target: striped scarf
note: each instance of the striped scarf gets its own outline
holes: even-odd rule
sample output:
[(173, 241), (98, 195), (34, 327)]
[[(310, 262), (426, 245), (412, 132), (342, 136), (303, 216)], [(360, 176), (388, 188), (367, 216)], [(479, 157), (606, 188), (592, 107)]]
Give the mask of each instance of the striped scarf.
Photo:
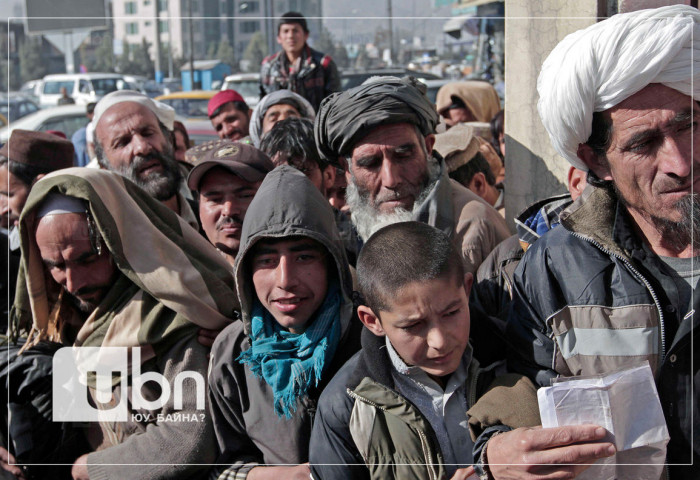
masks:
[(295, 334), (283, 329), (270, 313), (256, 299), (252, 312), (251, 348), (241, 353), (237, 360), (242, 364), (247, 365), (255, 376), (263, 378), (273, 391), (275, 412), (280, 417), (290, 418), (296, 410), (296, 401), (307, 393), (310, 387), (318, 385), (325, 365), (330, 364), (340, 339), (340, 309), (341, 295), (338, 287), (335, 285), (330, 287), (317, 316), (309, 320), (310, 324), (302, 334)]

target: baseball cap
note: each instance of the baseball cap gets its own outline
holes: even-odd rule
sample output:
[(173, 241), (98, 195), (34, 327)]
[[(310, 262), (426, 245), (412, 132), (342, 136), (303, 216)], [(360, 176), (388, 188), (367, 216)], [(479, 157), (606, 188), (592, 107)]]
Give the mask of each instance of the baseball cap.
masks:
[(209, 100), (208, 107), (208, 116), (211, 117), (218, 108), (227, 103), (236, 101), (241, 102), (247, 105), (243, 97), (236, 91), (231, 89), (221, 91), (215, 95)]
[(267, 155), (251, 145), (223, 139), (205, 144), (189, 150), (201, 149), (191, 154), (199, 159), (188, 175), (187, 182), (188, 187), (192, 190), (198, 191), (201, 179), (209, 170), (218, 166), (225, 168), (246, 181), (252, 183), (260, 181), (275, 167)]

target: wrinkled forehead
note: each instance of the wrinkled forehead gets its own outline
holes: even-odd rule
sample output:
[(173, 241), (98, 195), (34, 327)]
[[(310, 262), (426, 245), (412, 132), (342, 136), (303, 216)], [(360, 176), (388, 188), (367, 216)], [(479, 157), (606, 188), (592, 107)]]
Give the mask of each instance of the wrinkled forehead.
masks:
[(114, 128), (124, 127), (147, 126), (145, 125), (159, 126), (158, 118), (155, 113), (146, 106), (135, 102), (126, 101), (115, 104), (110, 107), (105, 111), (96, 127), (95, 132), (97, 136), (100, 133), (107, 136)]
[(417, 128), (415, 125), (408, 123), (396, 123), (394, 124), (384, 124), (373, 127), (353, 145), (350, 157), (354, 158), (365, 155), (366, 153), (379, 148), (395, 148), (411, 144), (420, 144)]
[(61, 213), (59, 214), (51, 214), (41, 217), (35, 223), (35, 236), (37, 244), (40, 248), (52, 245), (56, 245), (64, 247), (89, 243), (91, 234), (87, 219), (86, 213)]

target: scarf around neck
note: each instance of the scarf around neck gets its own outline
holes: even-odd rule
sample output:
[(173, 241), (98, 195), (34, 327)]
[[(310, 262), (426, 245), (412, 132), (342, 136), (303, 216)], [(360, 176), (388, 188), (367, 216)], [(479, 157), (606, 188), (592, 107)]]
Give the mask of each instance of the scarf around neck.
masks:
[(251, 348), (239, 354), (237, 361), (247, 366), (257, 378), (262, 377), (273, 390), (275, 414), (289, 418), (296, 409), (296, 401), (307, 393), (310, 387), (318, 386), (324, 367), (331, 361), (340, 340), (340, 312), (341, 294), (338, 285), (330, 286), (327, 295), (315, 318), (309, 319), (309, 325), (303, 333), (295, 334), (283, 329), (270, 313), (256, 299), (252, 312)]

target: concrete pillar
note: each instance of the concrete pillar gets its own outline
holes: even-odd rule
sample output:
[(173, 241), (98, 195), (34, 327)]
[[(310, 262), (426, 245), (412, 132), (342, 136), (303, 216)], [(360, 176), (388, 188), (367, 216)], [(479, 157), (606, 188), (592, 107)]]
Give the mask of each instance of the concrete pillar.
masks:
[(578, 0), (574, 2), (562, 2), (558, 0), (542, 0), (535, 2), (528, 0), (505, 0), (506, 95), (505, 114), (506, 150), (506, 218), (512, 218), (534, 201), (559, 193), (566, 193), (566, 174), (568, 170), (568, 162), (558, 155), (550, 144), (549, 138), (537, 112), (537, 96), (536, 83), (542, 63), (556, 44), (568, 34), (588, 26), (595, 22), (598, 0)]

